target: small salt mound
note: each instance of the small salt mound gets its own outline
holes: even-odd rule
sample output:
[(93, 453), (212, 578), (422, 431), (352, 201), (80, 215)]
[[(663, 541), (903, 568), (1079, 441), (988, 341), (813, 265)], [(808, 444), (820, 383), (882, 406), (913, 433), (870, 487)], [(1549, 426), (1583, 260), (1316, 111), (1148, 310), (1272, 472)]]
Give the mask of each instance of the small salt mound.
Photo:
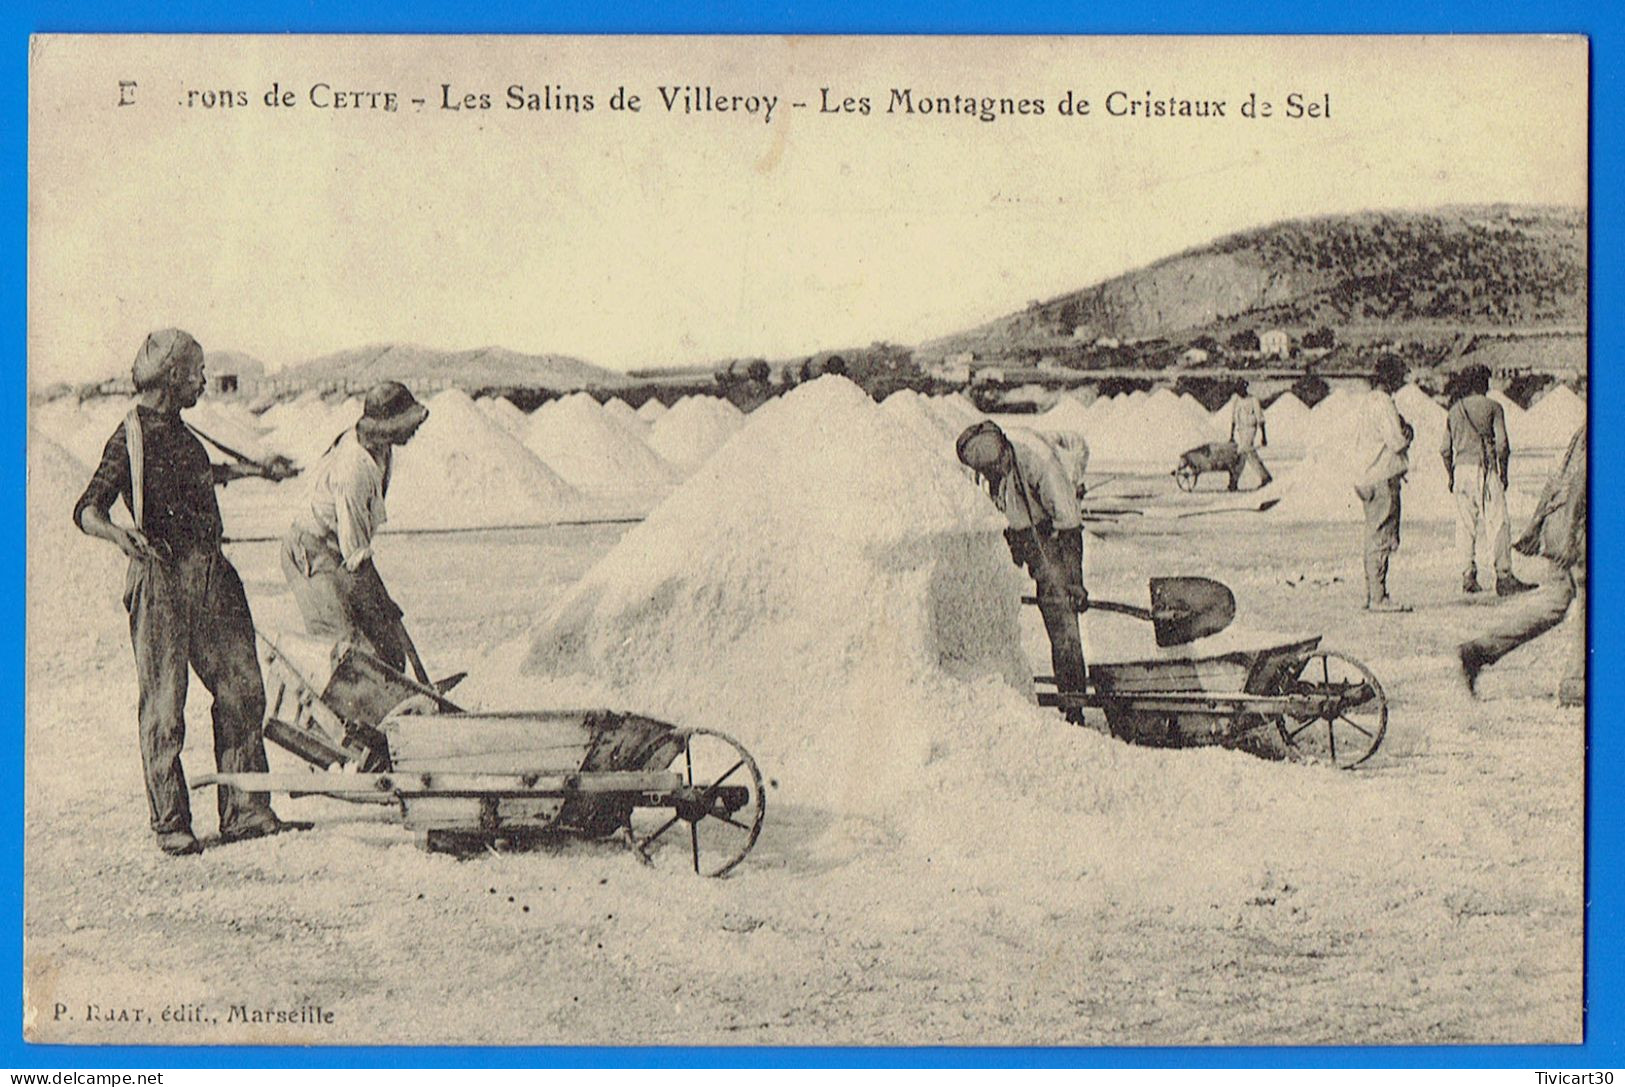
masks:
[(477, 399), (476, 404), (489, 418), (506, 432), (522, 441), (529, 422), (529, 417), (509, 400), (501, 396), (490, 396)]
[(996, 700), (1008, 714), (1027, 715), (1028, 665), (1021, 653), (1017, 602), (1022, 586), (1000, 534), (1004, 522), (984, 496), (843, 377), (826, 376), (798, 387), (752, 419), (749, 425), (592, 569), (532, 632), (522, 673), (532, 676), (588, 675), (647, 712), (731, 733), (783, 782), (787, 796), (835, 808), (881, 803), (920, 786), (919, 773), (960, 727), (975, 684), (991, 682), (1006, 695)]
[(1527, 448), (1556, 449), (1565, 447), (1577, 429), (1586, 422), (1586, 402), (1565, 385), (1558, 385), (1531, 405), (1526, 417), (1522, 445)]
[(449, 388), (427, 401), (430, 414), (411, 441), (397, 450), (387, 502), (388, 529), (442, 529), (546, 524), (580, 515), (582, 496), (493, 421), (461, 390)]
[(353, 398), (332, 406), (316, 396), (303, 396), (285, 406), (285, 410), (279, 414), (276, 427), (264, 439), (270, 448), (287, 456), (302, 467), (311, 467), (329, 449), (337, 437), (355, 424), (362, 414), (361, 401)]
[(938, 415), (947, 425), (957, 433), (987, 417), (977, 407), (961, 394), (955, 393), (933, 398), (932, 405)]
[(668, 411), (657, 418), (649, 431), (648, 446), (663, 459), (681, 472), (690, 472), (701, 464), (740, 428), (744, 416), (729, 402), (716, 398), (695, 396), (682, 399)]
[(602, 408), (608, 415), (627, 425), (641, 425), (642, 421), (635, 410), (618, 398), (611, 398), (603, 403)]
[(944, 424), (933, 410), (927, 398), (912, 389), (901, 389), (882, 401), (881, 407), (901, 429), (929, 449), (941, 455), (956, 459), (955, 446), (957, 431), (950, 434), (950, 428)]
[[(125, 627), (120, 602), (127, 562), (115, 546), (85, 535), (72, 524), (72, 508), (92, 476), (92, 468), (36, 430), (30, 430), (27, 439), (27, 546), (26, 639), (32, 667), (36, 651), (60, 661), (74, 658), (82, 640), (104, 635), (110, 644), (120, 640)], [(115, 515), (115, 519), (127, 524), (127, 518)]]
[(134, 400), (120, 397), (98, 397), (84, 402), (77, 408), (77, 421), (70, 431), (56, 440), (76, 460), (93, 467), (99, 463), (106, 444), (120, 423), (134, 406)]
[(1278, 398), (1265, 409), (1265, 424), (1271, 446), (1300, 447), (1307, 444), (1311, 431), (1311, 411), (1294, 393), (1288, 392)]
[(669, 410), (663, 402), (656, 398), (651, 397), (642, 404), (636, 411), (637, 416), (647, 424), (651, 424)]
[(1079, 401), (1069, 395), (1063, 395), (1049, 410), (1033, 417), (1029, 425), (1035, 430), (1051, 433), (1074, 433), (1087, 438), (1094, 419), (1089, 409)]
[(626, 494), (662, 491), (677, 483), (678, 474), (649, 447), (638, 432), (600, 407), (594, 398), (585, 393), (577, 393), (544, 405), (530, 418), (522, 439), (526, 447), (570, 485), (585, 491)]
[(1240, 401), (1239, 395), (1233, 393), (1228, 401), (1218, 409), (1208, 414), (1208, 430), (1215, 436), (1216, 440), (1227, 440), (1229, 436), (1235, 407)]

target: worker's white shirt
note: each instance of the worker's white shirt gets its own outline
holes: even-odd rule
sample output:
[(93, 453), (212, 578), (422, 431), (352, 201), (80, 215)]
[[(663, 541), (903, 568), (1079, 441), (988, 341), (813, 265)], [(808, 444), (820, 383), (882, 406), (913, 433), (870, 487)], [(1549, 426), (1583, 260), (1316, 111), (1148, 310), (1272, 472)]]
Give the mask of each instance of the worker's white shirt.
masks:
[(1257, 433), (1263, 421), (1263, 409), (1256, 397), (1249, 396), (1236, 402), (1233, 413), (1233, 439), (1240, 449), (1250, 449), (1254, 447)]
[(313, 535), (328, 537), (336, 541), (345, 566), (352, 570), (358, 569), (372, 554), (371, 542), (374, 535), (387, 519), (384, 500), (389, 474), (388, 461), (381, 467), (361, 443), (352, 428), (321, 459), (308, 478), (306, 506), (295, 519), (294, 526)]
[(1057, 457), (1041, 444), (1036, 446), (1020, 441), (1011, 441), (1020, 478), (1018, 483), (1017, 472), (1008, 473), (993, 490), (993, 501), (1005, 514), (1011, 529), (1023, 529), (1031, 526), (1035, 520), (1049, 520), (1056, 531), (1080, 528), (1082, 521), (1080, 507), (1073, 484)]
[(1359, 407), (1361, 414), (1356, 431), (1355, 463), (1360, 473), (1355, 483), (1373, 486), (1405, 473), (1408, 468), (1407, 450), (1411, 440), (1404, 435), (1401, 418), (1390, 394), (1378, 389), (1371, 389)]

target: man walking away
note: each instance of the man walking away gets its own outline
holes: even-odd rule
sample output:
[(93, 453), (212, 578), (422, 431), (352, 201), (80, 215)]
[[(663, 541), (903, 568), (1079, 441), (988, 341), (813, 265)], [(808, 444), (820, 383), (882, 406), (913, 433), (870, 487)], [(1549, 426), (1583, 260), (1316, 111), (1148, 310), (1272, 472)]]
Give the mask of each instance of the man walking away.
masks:
[(1457, 511), (1455, 541), (1463, 593), (1479, 593), (1476, 556), (1480, 540), (1488, 540), (1492, 550), (1497, 595), (1506, 597), (1534, 588), (1512, 575), (1510, 534), (1506, 498), (1510, 450), (1503, 406), (1489, 398), (1490, 369), (1478, 364), (1462, 370), (1457, 378), (1459, 397), (1449, 407), (1441, 452)]
[[(1078, 614), (1088, 603), (1083, 577), (1083, 544), (1080, 507), (1070, 479), (1053, 455), (1046, 456), (1038, 449), (1012, 443), (995, 422), (985, 421), (965, 429), (955, 445), (959, 460), (986, 481), (995, 504), (1005, 515), (1009, 526), (1005, 534), (1015, 564), (1026, 567), (1036, 583), (1039, 606), (1051, 644), (1052, 662), (1058, 690), (1081, 691), (1085, 688), (1086, 670)], [(1081, 723), (1081, 712), (1067, 714), (1072, 723)]]
[(1255, 489), (1267, 486), (1273, 479), (1257, 450), (1268, 445), (1266, 421), (1263, 409), (1257, 398), (1250, 393), (1248, 382), (1244, 379), (1238, 379), (1236, 387), (1237, 400), (1232, 415), (1230, 440), (1236, 445), (1239, 456), (1230, 469), (1228, 490), (1236, 491), (1242, 476), (1250, 465), (1256, 472), (1259, 479)]
[(1408, 468), (1407, 452), (1414, 432), (1399, 414), (1391, 395), (1405, 383), (1405, 366), (1397, 357), (1387, 356), (1378, 363), (1370, 391), (1358, 409), (1361, 413), (1356, 434), (1355, 462), (1360, 472), (1354, 485), (1364, 509), (1364, 533), (1363, 544), (1367, 610), (1383, 612), (1405, 612), (1411, 609), (1392, 600), (1386, 585), (1391, 556), (1400, 546), (1401, 485)]
[(1586, 432), (1583, 425), (1572, 437), (1564, 458), (1546, 484), (1528, 528), (1514, 546), (1520, 553), (1543, 556), (1556, 564), (1556, 575), (1528, 598), (1528, 609), (1521, 609), (1505, 626), (1458, 647), (1462, 673), (1470, 694), (1474, 692), (1480, 672), (1510, 652), (1556, 626), (1574, 604), (1573, 638), (1566, 672), (1559, 685), (1558, 702), (1566, 707), (1585, 705), (1587, 636), (1586, 617), (1588, 503)]
[[(188, 855), (201, 851), (192, 829), (187, 787), (181, 761), (189, 666), (211, 693), (216, 767), (223, 773), (265, 772), (268, 766), (262, 735), (265, 700), (250, 611), (239, 575), (221, 552), (222, 523), (213, 487), (255, 472), (245, 465), (214, 465), (179, 413), (195, 404), (204, 387), (204, 352), (188, 333), (170, 328), (147, 336), (132, 368), (139, 402), (107, 441), (98, 469), (74, 509), (74, 522), (82, 531), (116, 545), (131, 559), (125, 593), (139, 686), (139, 732), (152, 830), (165, 854)], [(228, 842), (264, 836), (284, 828), (264, 794), (217, 788), (220, 838)], [(134, 529), (121, 528), (108, 519), (112, 504), (122, 496), (134, 517)]]

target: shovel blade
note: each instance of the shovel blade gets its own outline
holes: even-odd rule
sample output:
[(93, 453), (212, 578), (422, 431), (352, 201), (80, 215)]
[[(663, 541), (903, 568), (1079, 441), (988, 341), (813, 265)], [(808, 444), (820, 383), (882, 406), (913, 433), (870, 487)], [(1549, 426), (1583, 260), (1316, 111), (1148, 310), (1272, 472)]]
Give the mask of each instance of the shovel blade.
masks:
[(1160, 647), (1183, 645), (1226, 629), (1234, 619), (1236, 607), (1234, 595), (1228, 586), (1208, 578), (1196, 577), (1169, 577), (1150, 579), (1151, 614), (1156, 644)]

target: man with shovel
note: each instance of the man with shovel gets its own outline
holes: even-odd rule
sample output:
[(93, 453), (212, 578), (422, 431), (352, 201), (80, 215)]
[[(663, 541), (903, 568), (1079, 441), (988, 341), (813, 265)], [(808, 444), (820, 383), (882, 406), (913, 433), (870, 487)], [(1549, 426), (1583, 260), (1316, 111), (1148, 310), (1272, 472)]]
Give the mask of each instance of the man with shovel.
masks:
[(394, 447), (408, 443), (429, 413), (402, 383), (386, 380), (366, 392), (361, 420), (337, 438), (310, 474), (306, 500), (283, 540), (282, 567), (310, 634), (336, 641), (348, 641), (403, 673), (409, 658), (420, 682), (430, 682), (402, 623), (402, 612), (385, 588), (372, 560), (374, 535), (386, 520), (385, 499), (391, 479)]
[(1082, 569), (1083, 547), (1081, 510), (1074, 487), (1056, 457), (1011, 441), (995, 423), (987, 420), (965, 429), (956, 443), (958, 458), (987, 482), (993, 500), (1010, 524), (1005, 533), (1014, 563), (1027, 568), (1036, 583), (1038, 604), (1049, 637), (1056, 685), (1061, 692), (1085, 690), (1086, 670), (1078, 614), (1089, 604)]
[[(212, 464), (198, 437), (181, 418), (181, 410), (195, 405), (205, 385), (203, 349), (187, 332), (169, 328), (147, 336), (132, 367), (139, 401), (106, 444), (98, 469), (74, 508), (74, 522), (83, 532), (116, 545), (131, 559), (125, 593), (139, 686), (139, 732), (151, 824), (161, 850), (176, 857), (198, 853), (181, 759), (189, 667), (212, 694), (215, 764), (223, 774), (267, 771), (262, 732), (265, 698), (250, 610), (239, 575), (221, 552), (222, 522), (213, 487), (251, 474), (284, 479), (284, 472), (244, 462), (231, 465)], [(270, 807), (268, 795), (224, 787), (218, 790), (220, 840), (228, 842), (265, 836), (285, 828)], [(130, 509), (135, 525), (127, 529), (110, 521), (110, 509), (121, 496)]]

